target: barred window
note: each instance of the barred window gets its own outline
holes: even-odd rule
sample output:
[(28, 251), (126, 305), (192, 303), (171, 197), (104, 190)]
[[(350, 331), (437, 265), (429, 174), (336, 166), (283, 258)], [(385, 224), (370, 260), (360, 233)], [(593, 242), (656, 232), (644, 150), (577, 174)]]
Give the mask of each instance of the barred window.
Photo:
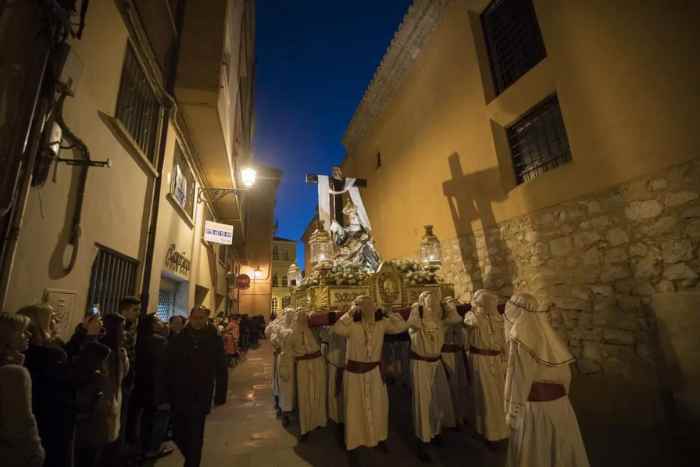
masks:
[(271, 311), (275, 313), (279, 312), (280, 310), (280, 303), (278, 297), (274, 296), (271, 299)]
[(88, 307), (97, 305), (103, 314), (118, 312), (119, 302), (126, 296), (134, 295), (136, 286), (138, 261), (108, 248), (100, 246), (95, 260), (92, 267), (88, 299), (87, 303)]
[(189, 166), (186, 161), (179, 144), (176, 144), (173, 169), (171, 179), (170, 194), (175, 201), (186, 213), (191, 219), (194, 218), (194, 202), (196, 187), (194, 176)]
[(272, 277), (272, 287), (279, 287), (279, 278), (277, 273), (274, 273)]
[(128, 43), (122, 71), (120, 87), (117, 101), (116, 118), (122, 125), (134, 142), (151, 163), (155, 164), (157, 156), (158, 136), (162, 112), (161, 106), (154, 93), (153, 89), (148, 81), (131, 45)]
[(532, 108), (516, 122), (507, 129), (507, 135), (512, 157), (516, 178), (518, 184), (528, 181), (545, 172), (561, 165), (571, 160), (571, 152), (557, 96), (552, 95)]
[(279, 254), (279, 249), (277, 246), (273, 246), (272, 255), (272, 259), (274, 260), (278, 260), (280, 259)]
[(493, 0), (481, 15), (481, 20), (486, 42), (496, 92), (498, 95), (545, 58), (546, 52), (537, 19), (532, 0)]
[(174, 313), (175, 295), (174, 291), (170, 290), (165, 290), (161, 289), (159, 292), (159, 300), (157, 308), (156, 313), (159, 318), (164, 321), (168, 321)]

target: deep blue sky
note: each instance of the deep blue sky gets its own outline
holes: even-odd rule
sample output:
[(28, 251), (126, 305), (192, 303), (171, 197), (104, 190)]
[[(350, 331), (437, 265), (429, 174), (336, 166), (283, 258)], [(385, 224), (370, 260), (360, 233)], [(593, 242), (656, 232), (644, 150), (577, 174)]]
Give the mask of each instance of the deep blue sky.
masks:
[[(349, 122), (409, 5), (412, 0), (355, 0), (351, 2), (328, 0), (257, 0), (256, 57), (256, 132), (254, 142), (255, 157), (258, 161), (281, 168), (284, 173), (277, 200), (276, 217), (279, 223), (278, 236), (299, 240), (317, 205), (316, 186), (304, 184), (305, 173), (329, 173), (331, 166), (340, 162), (345, 157), (341, 139)], [(303, 249), (298, 243), (298, 263), (303, 263)]]

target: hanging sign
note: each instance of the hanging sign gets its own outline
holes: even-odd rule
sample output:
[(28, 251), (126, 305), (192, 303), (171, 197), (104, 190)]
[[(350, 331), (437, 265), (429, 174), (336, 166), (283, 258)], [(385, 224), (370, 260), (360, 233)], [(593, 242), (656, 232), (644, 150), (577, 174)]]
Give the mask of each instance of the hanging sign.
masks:
[(222, 224), (210, 221), (205, 221), (204, 236), (204, 241), (226, 245), (231, 245), (233, 241), (233, 225)]

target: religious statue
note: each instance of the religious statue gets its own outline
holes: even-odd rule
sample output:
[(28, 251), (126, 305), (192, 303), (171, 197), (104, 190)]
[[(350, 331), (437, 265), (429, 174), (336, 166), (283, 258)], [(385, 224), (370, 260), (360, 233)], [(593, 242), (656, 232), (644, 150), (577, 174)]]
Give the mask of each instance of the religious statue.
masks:
[(344, 260), (355, 264), (359, 264), (372, 271), (376, 271), (379, 266), (380, 261), (379, 256), (374, 246), (373, 240), (370, 234), (361, 222), (358, 216), (356, 207), (349, 200), (343, 209), (343, 213), (349, 220), (348, 225), (344, 227), (334, 221), (331, 226), (331, 233), (338, 248), (337, 259)]

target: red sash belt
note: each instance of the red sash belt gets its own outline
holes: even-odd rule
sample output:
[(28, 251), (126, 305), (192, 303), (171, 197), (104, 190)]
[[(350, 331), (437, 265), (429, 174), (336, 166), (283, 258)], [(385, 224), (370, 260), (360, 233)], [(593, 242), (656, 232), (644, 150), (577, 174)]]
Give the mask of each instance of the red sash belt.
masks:
[(543, 402), (556, 400), (566, 396), (566, 391), (563, 385), (556, 383), (532, 382), (531, 388), (528, 399), (531, 402)]
[(352, 373), (361, 374), (366, 373), (381, 365), (381, 362), (365, 362), (350, 360), (348, 360), (346, 364), (345, 370)]
[(335, 381), (335, 397), (339, 396), (342, 392), (343, 375), (345, 370), (345, 367), (335, 365), (329, 361), (326, 362), (330, 365), (336, 368)]
[(464, 349), (463, 347), (457, 344), (444, 344), (441, 351), (443, 353), (457, 353), (463, 351)]
[(318, 358), (320, 358), (322, 355), (320, 351), (296, 357), (296, 361), (310, 360)]
[(411, 350), (409, 354), (409, 359), (421, 361), (424, 361), (432, 363), (436, 362), (441, 361), (441, 356), (439, 355), (435, 357), (431, 357), (423, 356), (417, 354), (413, 351)]
[(501, 354), (501, 352), (497, 350), (486, 349), (482, 349), (472, 346), (470, 346), (469, 351), (470, 353), (485, 356), (497, 356)]

